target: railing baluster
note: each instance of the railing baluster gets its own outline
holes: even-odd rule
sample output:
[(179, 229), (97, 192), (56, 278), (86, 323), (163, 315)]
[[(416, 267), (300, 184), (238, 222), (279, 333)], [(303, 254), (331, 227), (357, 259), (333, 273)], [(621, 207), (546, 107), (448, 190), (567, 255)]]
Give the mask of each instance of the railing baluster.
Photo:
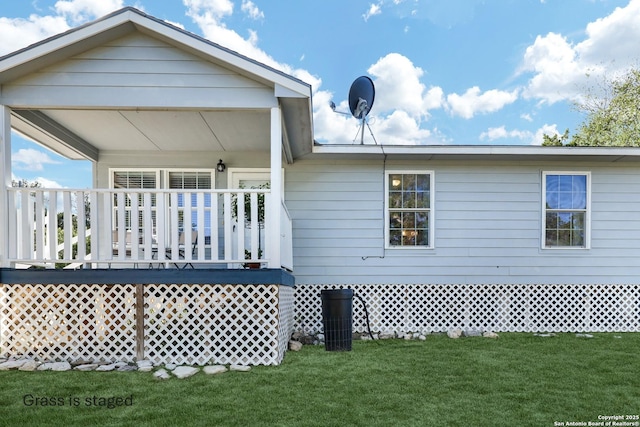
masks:
[(262, 254), (260, 254), (260, 249), (259, 234), (260, 228), (258, 206), (258, 194), (253, 191), (250, 195), (251, 216), (250, 219), (251, 226), (250, 243), (251, 259), (256, 260), (262, 258)]
[[(232, 248), (232, 240), (231, 236), (233, 235), (232, 225), (231, 204), (231, 193), (224, 193), (223, 198), (223, 206), (224, 228), (224, 260), (229, 260), (233, 259)], [(235, 193), (237, 197), (241, 197), (241, 194)]]
[(44, 215), (44, 211), (43, 192), (35, 192), (35, 230), (36, 228), (35, 237), (35, 259), (42, 259), (44, 254)]
[(86, 223), (85, 202), (84, 191), (79, 191), (75, 193), (76, 197), (77, 213), (77, 255), (75, 259), (79, 261), (84, 261), (86, 254)]
[(48, 260), (56, 260), (58, 257), (58, 234), (57, 211), (57, 192), (51, 189), (48, 193), (49, 197), (48, 202), (48, 214), (47, 212), (48, 220), (48, 237), (47, 235), (48, 241), (49, 253)]
[(205, 260), (205, 198), (203, 192), (198, 192), (196, 197), (197, 211), (197, 260)]
[(67, 191), (63, 191), (63, 207), (64, 229), (64, 253), (63, 258), (68, 260), (72, 258), (72, 232), (73, 230), (72, 223), (71, 194)]
[(170, 198), (170, 207), (171, 211), (170, 218), (170, 238), (171, 248), (170, 259), (174, 260), (178, 258), (179, 226), (178, 228), (179, 220), (178, 193), (171, 193)]
[(218, 240), (218, 199), (218, 193), (211, 193), (211, 198), (210, 231), (211, 234), (210, 239), (211, 260), (215, 261), (219, 261)]
[(134, 193), (127, 193), (131, 201), (130, 214), (130, 234), (129, 249), (130, 253), (128, 254), (132, 260), (138, 260), (139, 256), (139, 226), (140, 228), (139, 219), (139, 198), (138, 200), (139, 193), (132, 192)]

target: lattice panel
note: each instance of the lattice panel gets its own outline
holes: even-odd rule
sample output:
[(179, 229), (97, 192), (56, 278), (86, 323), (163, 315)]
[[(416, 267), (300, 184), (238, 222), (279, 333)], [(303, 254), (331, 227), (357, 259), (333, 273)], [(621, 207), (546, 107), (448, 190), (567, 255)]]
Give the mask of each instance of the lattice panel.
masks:
[(266, 365), (278, 363), (278, 285), (147, 285), (145, 289), (145, 357), (157, 363), (196, 364), (202, 365), (210, 363), (223, 364)]
[(294, 326), (294, 291), (292, 287), (286, 286), (279, 286), (278, 309), (278, 348), (277, 359), (274, 364), (278, 364), (283, 360), (286, 351), (288, 347), (288, 343), (293, 332)]
[[(367, 307), (370, 323), (372, 330), (392, 332), (403, 328), (404, 313), (394, 310), (400, 300), (404, 300), (404, 288), (400, 286), (384, 286), (350, 285), (343, 288), (354, 289), (353, 314), (353, 332), (368, 332), (365, 313), (361, 301), (354, 295), (359, 295), (364, 301)], [(322, 318), (321, 289), (339, 289), (343, 287), (336, 285), (301, 285), (295, 287), (295, 329), (307, 333), (315, 333), (323, 331)]]
[(51, 360), (60, 360), (133, 361), (135, 356), (135, 287), (131, 285), (47, 285), (36, 284), (32, 285), (0, 285), (0, 354), (7, 356), (12, 355), (29, 355), (40, 361)]
[[(364, 285), (344, 286), (352, 289), (365, 300), (369, 313), (371, 328), (373, 332), (443, 332), (453, 328), (488, 330), (499, 332), (640, 332), (640, 285), (430, 285)], [(297, 285), (295, 292), (296, 306), (295, 329), (305, 333), (316, 333), (322, 331), (322, 320), (320, 290), (341, 288), (335, 285)], [(355, 332), (366, 332), (363, 309), (358, 299), (354, 297), (353, 308), (354, 312), (353, 327)]]

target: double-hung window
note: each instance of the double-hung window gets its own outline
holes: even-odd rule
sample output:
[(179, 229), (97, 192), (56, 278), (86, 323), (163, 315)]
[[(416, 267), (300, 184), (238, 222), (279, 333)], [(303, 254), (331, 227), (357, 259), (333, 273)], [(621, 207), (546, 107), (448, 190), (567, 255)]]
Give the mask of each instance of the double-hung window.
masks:
[[(180, 231), (189, 230), (196, 230), (198, 223), (202, 223), (205, 237), (208, 240), (211, 235), (211, 195), (208, 191), (201, 195), (203, 204), (199, 206), (196, 193), (178, 193), (177, 202), (177, 207), (179, 211), (178, 218), (178, 226)], [(167, 180), (169, 189), (190, 190), (208, 190), (212, 189), (216, 173), (212, 170), (171, 170), (167, 172)], [(191, 225), (185, 223), (185, 216), (190, 219)], [(185, 214), (187, 210), (191, 211), (186, 216)]]
[(428, 248), (433, 247), (433, 172), (427, 171), (387, 171), (385, 179), (385, 217), (386, 229), (385, 236), (387, 248)]
[[(148, 190), (158, 188), (159, 178), (159, 170), (136, 170), (111, 169), (112, 188), (117, 189)], [(124, 199), (124, 207), (125, 211), (124, 220), (124, 224), (118, 224), (118, 196), (114, 196), (114, 227), (118, 228), (124, 225), (125, 229), (130, 230), (134, 222), (131, 213), (132, 206), (134, 202), (131, 198), (131, 196), (127, 194)], [(137, 224), (139, 228), (143, 227), (143, 218), (141, 210), (145, 208), (145, 199), (142, 193), (139, 193), (136, 200), (139, 211)], [(152, 222), (152, 227), (155, 227), (156, 211), (156, 199), (155, 194), (151, 194), (150, 204), (147, 208), (151, 210)]]
[(590, 220), (590, 172), (543, 172), (543, 220), (544, 224), (543, 241), (543, 248), (589, 248), (590, 242), (589, 230)]

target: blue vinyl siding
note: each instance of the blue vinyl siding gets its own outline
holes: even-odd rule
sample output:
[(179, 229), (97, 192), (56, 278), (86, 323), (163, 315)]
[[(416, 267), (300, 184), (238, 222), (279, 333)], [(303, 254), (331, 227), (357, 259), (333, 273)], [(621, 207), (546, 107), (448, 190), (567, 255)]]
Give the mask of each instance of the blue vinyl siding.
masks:
[[(640, 172), (633, 164), (584, 163), (578, 164), (552, 162), (548, 164), (531, 161), (515, 164), (505, 161), (488, 162), (418, 161), (387, 161), (387, 170), (431, 170), (435, 176), (434, 225), (435, 240), (433, 251), (384, 249), (384, 173), (382, 161), (349, 160), (329, 161), (314, 159), (298, 161), (286, 169), (286, 202), (293, 219), (294, 273), (297, 283), (373, 284), (412, 283), (496, 283), (512, 284), (533, 283), (637, 283), (640, 272)], [(591, 172), (591, 248), (579, 250), (542, 250), (542, 172), (556, 170)]]

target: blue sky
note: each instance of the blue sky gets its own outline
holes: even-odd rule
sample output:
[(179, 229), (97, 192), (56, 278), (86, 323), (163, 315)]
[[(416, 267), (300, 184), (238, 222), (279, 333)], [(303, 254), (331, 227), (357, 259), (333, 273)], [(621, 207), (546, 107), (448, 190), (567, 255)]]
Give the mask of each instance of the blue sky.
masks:
[[(332, 112), (328, 102), (334, 101), (340, 111), (348, 111), (346, 100), (351, 82), (360, 75), (369, 75), (376, 85), (376, 99), (368, 122), (378, 144), (395, 144), (540, 145), (543, 133), (574, 131), (583, 118), (572, 106), (588, 87), (629, 67), (638, 65), (638, 41), (640, 37), (640, 0), (348, 0), (252, 0), (35, 0), (4, 2), (0, 8), (0, 56), (123, 7), (131, 6), (307, 81), (313, 86), (315, 138), (322, 143), (352, 143), (359, 129), (357, 120)], [(69, 161), (16, 136), (12, 147), (14, 176), (55, 186), (84, 188), (91, 186), (91, 165), (87, 162)], [(367, 131), (364, 143), (374, 143)]]

